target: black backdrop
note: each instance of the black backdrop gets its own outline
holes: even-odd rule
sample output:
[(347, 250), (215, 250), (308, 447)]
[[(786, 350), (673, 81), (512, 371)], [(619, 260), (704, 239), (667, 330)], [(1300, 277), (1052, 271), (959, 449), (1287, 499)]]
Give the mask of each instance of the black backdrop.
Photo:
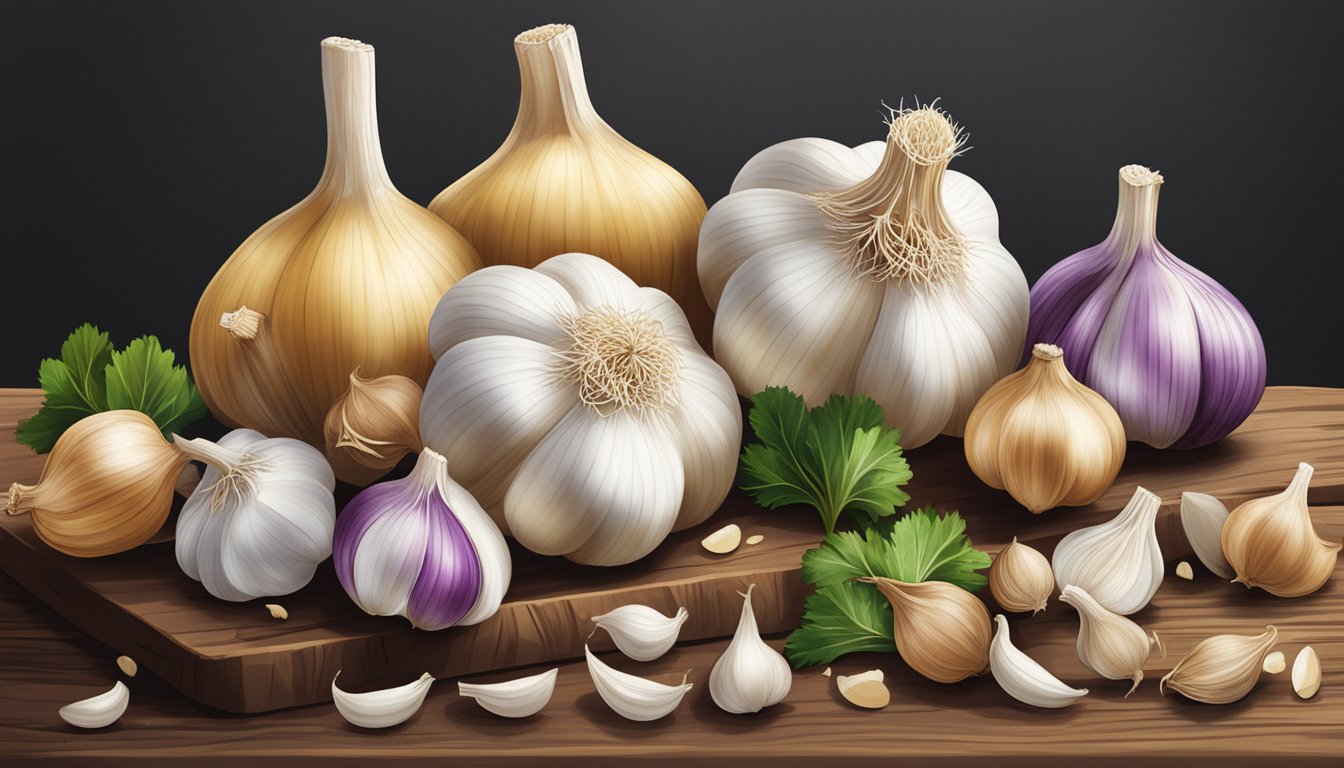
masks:
[(854, 144), (883, 137), (880, 103), (934, 98), (969, 129), (973, 149), (952, 166), (984, 183), (1000, 210), (1003, 241), (1033, 281), (1054, 261), (1103, 239), (1113, 218), (1117, 168), (1130, 162), (1149, 165), (1165, 173), (1159, 233), (1169, 249), (1227, 285), (1255, 315), (1269, 348), (1269, 383), (1344, 386), (1338, 230), (1344, 195), (1339, 35), (1341, 3), (1132, 0), (1110, 3), (1052, 2), (787, 2), (714, 0), (566, 2), (127, 2), (4, 0), (0, 15), (4, 31), (3, 172), (0, 386), (33, 386), (37, 365), (77, 323), (95, 321), (123, 344), (141, 333), (156, 333), (185, 359), (188, 326), (197, 296), (219, 264), (256, 227), (309, 192), (322, 166), (324, 134), (318, 43), (329, 34), (356, 37), (377, 46), (381, 135), (392, 180), (421, 204), (491, 153), (511, 126), (519, 86), (510, 40), (518, 31), (564, 20), (577, 26), (593, 101), (608, 123), (691, 178), (710, 204), (725, 194), (735, 172), (754, 152), (781, 139), (816, 135)]

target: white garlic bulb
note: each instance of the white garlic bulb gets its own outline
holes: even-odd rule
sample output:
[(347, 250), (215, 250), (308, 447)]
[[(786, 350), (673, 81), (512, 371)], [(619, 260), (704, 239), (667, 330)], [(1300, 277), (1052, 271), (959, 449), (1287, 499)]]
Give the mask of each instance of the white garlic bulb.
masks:
[(1064, 537), (1056, 547), (1052, 560), (1052, 566), (1057, 584), (1061, 590), (1070, 585), (1082, 588), (1107, 609), (1122, 615), (1129, 615), (1141, 609), (1149, 603), (1163, 580), (1164, 566), (1155, 527), (1160, 498), (1139, 486), (1125, 508), (1111, 521), (1077, 530)]
[(1080, 617), (1080, 627), (1076, 646), (1079, 659), (1088, 669), (1105, 678), (1114, 680), (1125, 679), (1132, 680), (1132, 686), (1126, 694), (1126, 698), (1137, 688), (1144, 676), (1143, 667), (1154, 647), (1163, 650), (1156, 632), (1147, 633), (1138, 625), (1129, 619), (1106, 609), (1084, 590), (1074, 585), (1067, 585), (1061, 593), (1060, 599), (1077, 610)]
[(1089, 693), (1087, 689), (1075, 689), (1065, 684), (1012, 644), (1007, 620), (1001, 613), (994, 617), (996, 631), (990, 644), (989, 664), (992, 675), (1006, 693), (1019, 701), (1033, 706), (1045, 708), (1060, 708), (1068, 706)]
[(237, 429), (215, 442), (174, 436), (174, 444), (188, 457), (205, 462), (208, 466), (196, 491), (186, 500), (177, 522), (175, 550), (179, 565), (188, 576), (202, 583), (209, 593), (222, 600), (239, 601), (293, 593), (310, 582), (318, 564), (330, 557), (335, 523), (334, 475), (323, 453), (307, 444), (291, 438), (268, 438), (252, 429)]
[(332, 681), (331, 690), (334, 704), (344, 719), (354, 725), (373, 729), (391, 727), (406, 721), (419, 711), (428, 692), (435, 679), (427, 673), (411, 683), (391, 688), (363, 693), (348, 693), (338, 687), (336, 681), (339, 677), (339, 670)]
[(1230, 580), (1236, 575), (1222, 550), (1221, 537), (1223, 527), (1230, 514), (1225, 505), (1216, 498), (1207, 494), (1187, 492), (1181, 496), (1180, 516), (1184, 532), (1198, 559), (1217, 576)]
[(761, 639), (751, 605), (752, 584), (743, 596), (744, 602), (738, 627), (728, 647), (712, 668), (709, 684), (712, 699), (724, 711), (735, 714), (753, 713), (782, 701), (791, 689), (792, 675), (787, 660)]
[(660, 657), (675, 644), (681, 627), (690, 617), (685, 607), (680, 607), (674, 616), (669, 617), (648, 606), (632, 604), (620, 607), (591, 619), (595, 624), (594, 632), (599, 628), (607, 631), (618, 649), (628, 657), (637, 661), (651, 661)]
[(482, 708), (494, 714), (508, 718), (525, 718), (537, 713), (548, 703), (553, 693), (558, 674), (558, 668), (543, 673), (494, 684), (472, 684), (459, 682), (459, 695), (473, 698)]
[(112, 724), (125, 712), (129, 703), (129, 690), (124, 683), (118, 680), (108, 692), (63, 706), (57, 713), (67, 723), (76, 727), (90, 729), (102, 728)]
[(680, 703), (684, 696), (694, 685), (686, 682), (687, 673), (680, 685), (666, 685), (613, 669), (595, 656), (585, 644), (585, 654), (590, 675), (601, 698), (616, 713), (627, 719), (635, 721), (650, 721), (659, 719), (671, 713)]

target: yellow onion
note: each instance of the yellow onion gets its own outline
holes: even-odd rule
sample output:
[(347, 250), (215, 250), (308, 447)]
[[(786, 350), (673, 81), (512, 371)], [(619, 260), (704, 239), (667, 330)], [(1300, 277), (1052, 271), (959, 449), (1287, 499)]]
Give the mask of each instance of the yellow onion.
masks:
[(322, 177), (310, 196), (262, 226), (226, 261), (200, 298), (191, 328), (191, 364), (201, 393), (213, 413), (227, 425), (253, 428), (271, 437), (292, 437), (323, 447), (323, 422), (333, 401), (347, 389), (349, 373), (360, 367), (369, 378), (397, 373), (423, 385), (432, 367), (425, 332), (437, 299), (457, 280), (480, 265), (473, 249), (455, 230), (395, 190), (384, 166), (376, 122), (373, 47), (356, 41), (330, 37), (322, 42), (322, 70), (326, 101), (328, 153)]

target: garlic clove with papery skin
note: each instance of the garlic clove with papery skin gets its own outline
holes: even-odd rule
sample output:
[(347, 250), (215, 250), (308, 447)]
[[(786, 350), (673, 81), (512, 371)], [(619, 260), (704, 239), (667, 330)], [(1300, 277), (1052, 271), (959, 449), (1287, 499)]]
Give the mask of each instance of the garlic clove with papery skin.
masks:
[(1012, 644), (1007, 619), (1000, 614), (995, 616), (996, 631), (990, 646), (989, 662), (992, 675), (1005, 692), (1017, 700), (1030, 705), (1043, 708), (1060, 708), (1068, 706), (1088, 693), (1088, 689), (1075, 689), (1065, 684)]
[(1117, 614), (1128, 615), (1136, 612), (1148, 604), (1162, 582), (1164, 566), (1155, 528), (1160, 498), (1139, 486), (1128, 503), (1112, 521), (1076, 530), (1063, 538), (1054, 551), (1052, 565), (1056, 582), (1060, 589), (1073, 585), (1084, 589), (1101, 605)]
[(646, 662), (659, 658), (675, 644), (681, 627), (688, 619), (689, 615), (685, 607), (680, 607), (674, 615), (669, 617), (648, 606), (632, 604), (620, 607), (591, 619), (595, 623), (594, 632), (599, 628), (607, 631), (617, 648), (630, 659)]
[(388, 728), (403, 723), (418, 712), (435, 679), (426, 672), (416, 681), (397, 687), (363, 693), (348, 693), (337, 687), (338, 671), (332, 682), (331, 689), (334, 704), (344, 719), (354, 725), (372, 729)]
[(1265, 632), (1257, 636), (1219, 635), (1204, 639), (1184, 656), (1171, 671), (1160, 680), (1159, 689), (1164, 695), (1169, 688), (1195, 701), (1213, 704), (1226, 704), (1240, 700), (1253, 688), (1263, 670), (1264, 659), (1276, 642), (1278, 633), (1274, 626), (1267, 626)]
[(1143, 668), (1153, 648), (1163, 649), (1156, 633), (1147, 633), (1138, 625), (1129, 619), (1105, 608), (1083, 589), (1074, 585), (1067, 585), (1061, 593), (1060, 600), (1076, 609), (1081, 619), (1076, 647), (1079, 659), (1088, 669), (1105, 678), (1115, 680), (1125, 679), (1133, 681), (1126, 698), (1137, 688), (1144, 677)]
[(1221, 535), (1229, 513), (1225, 505), (1214, 497), (1207, 494), (1187, 492), (1182, 494), (1180, 512), (1183, 530), (1197, 557), (1208, 569), (1221, 578), (1232, 579), (1236, 576), (1222, 550)]
[(894, 617), (894, 640), (901, 658), (915, 671), (936, 682), (954, 683), (984, 671), (987, 667), (991, 632), (989, 614), (983, 602), (966, 590), (945, 582), (931, 581), (913, 584), (878, 577), (859, 581), (872, 581), (892, 605)]
[(350, 373), (350, 388), (330, 406), (324, 424), (325, 451), (337, 478), (356, 485), (366, 485), (387, 473), (408, 453), (420, 451), (421, 446), (418, 424), (422, 390), (416, 382), (406, 377), (394, 374), (366, 379), (360, 376), (358, 368)]
[(1055, 585), (1049, 562), (1040, 552), (1031, 547), (1021, 543), (1014, 537), (1010, 544), (1001, 551), (992, 563), (988, 578), (989, 587), (997, 603), (1007, 611), (1036, 613), (1045, 610), (1049, 597), (1053, 593)]
[(585, 644), (585, 656), (591, 677), (600, 696), (611, 709), (626, 719), (637, 721), (650, 721), (659, 719), (671, 713), (694, 685), (686, 682), (687, 674), (679, 685), (665, 685), (614, 669), (597, 658)]
[(558, 673), (558, 668), (543, 673), (494, 684), (474, 684), (458, 682), (459, 695), (473, 698), (484, 709), (499, 716), (509, 718), (525, 718), (537, 713), (548, 703), (553, 693)]
[(1231, 513), (1222, 529), (1221, 540), (1223, 552), (1236, 575), (1235, 582), (1263, 589), (1279, 597), (1300, 597), (1314, 592), (1324, 585), (1334, 571), (1342, 543), (1325, 541), (1316, 533), (1311, 520), (1307, 497), (1308, 486), (1313, 472), (1312, 465), (1302, 463), (1289, 486), (1281, 493), (1243, 503)]
[(90, 729), (103, 728), (117, 721), (128, 707), (130, 697), (128, 687), (118, 680), (108, 692), (63, 706), (58, 713), (62, 720), (69, 724), (81, 728)]
[(764, 642), (760, 637), (751, 604), (752, 583), (743, 596), (744, 602), (741, 617), (733, 638), (728, 647), (716, 662), (710, 674), (709, 685), (712, 699), (719, 708), (734, 715), (758, 712), (783, 700), (791, 688), (792, 672), (785, 658)]

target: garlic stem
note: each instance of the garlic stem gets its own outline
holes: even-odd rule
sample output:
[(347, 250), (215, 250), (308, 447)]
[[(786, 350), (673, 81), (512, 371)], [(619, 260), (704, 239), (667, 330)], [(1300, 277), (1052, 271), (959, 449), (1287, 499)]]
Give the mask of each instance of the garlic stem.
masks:
[(1116, 217), (1110, 234), (1104, 245), (1121, 246), (1119, 252), (1126, 254), (1121, 264), (1122, 271), (1133, 258), (1139, 244), (1156, 242), (1156, 222), (1159, 190), (1164, 180), (1161, 174), (1141, 165), (1130, 164), (1121, 168), (1119, 172), (1119, 198)]
[(267, 316), (245, 306), (241, 306), (236, 310), (225, 313), (221, 316), (220, 325), (231, 337), (239, 341), (249, 342), (257, 339), (260, 334), (261, 326)]
[(589, 97), (575, 31), (570, 24), (547, 24), (519, 34), (514, 41), (515, 52), (519, 63), (521, 83), (520, 107), (511, 133), (505, 142), (504, 147), (545, 134), (575, 134), (593, 131), (605, 131), (612, 137), (618, 136), (597, 113)]
[(377, 121), (373, 46), (354, 40), (331, 36), (321, 42), (321, 53), (328, 148), (322, 178), (312, 196), (328, 191), (343, 196), (359, 193), (368, 193), (392, 186), (382, 155)]

